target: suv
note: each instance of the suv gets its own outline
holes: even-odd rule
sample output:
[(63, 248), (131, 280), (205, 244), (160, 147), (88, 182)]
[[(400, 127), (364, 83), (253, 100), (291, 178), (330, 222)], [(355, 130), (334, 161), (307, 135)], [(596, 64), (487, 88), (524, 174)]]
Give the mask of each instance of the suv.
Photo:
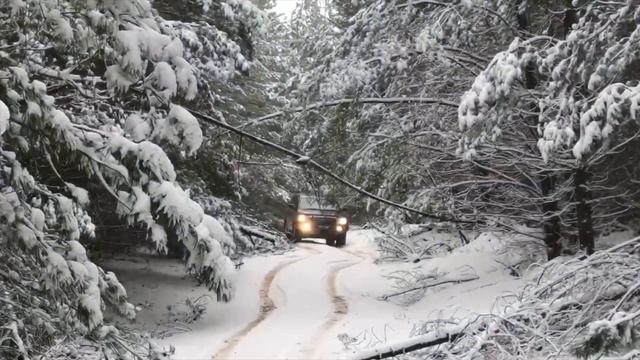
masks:
[(290, 213), (284, 221), (284, 228), (285, 233), (290, 240), (297, 242), (304, 238), (325, 238), (327, 245), (341, 247), (346, 244), (346, 236), (349, 226), (349, 219), (340, 212), (337, 208), (326, 201), (315, 196), (301, 194), (293, 196), (292, 201), (289, 203)]

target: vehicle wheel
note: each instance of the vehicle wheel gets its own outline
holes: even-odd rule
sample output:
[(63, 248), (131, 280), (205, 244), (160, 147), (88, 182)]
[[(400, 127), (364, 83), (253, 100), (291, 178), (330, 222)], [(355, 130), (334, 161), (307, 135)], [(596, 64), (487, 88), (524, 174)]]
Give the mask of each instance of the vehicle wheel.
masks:
[(285, 217), (284, 221), (283, 232), (284, 232), (287, 239), (291, 241), (292, 239), (292, 234), (288, 232), (287, 225), (287, 221)]
[(329, 246), (335, 247), (336, 245), (336, 239), (332, 237), (328, 237), (330, 238), (326, 238), (326, 244)]
[(345, 246), (346, 244), (346, 232), (345, 234), (339, 235), (336, 238), (336, 246), (340, 248)]
[(301, 237), (298, 235), (294, 226), (294, 229), (292, 231), (291, 240), (295, 243), (297, 243), (301, 241)]

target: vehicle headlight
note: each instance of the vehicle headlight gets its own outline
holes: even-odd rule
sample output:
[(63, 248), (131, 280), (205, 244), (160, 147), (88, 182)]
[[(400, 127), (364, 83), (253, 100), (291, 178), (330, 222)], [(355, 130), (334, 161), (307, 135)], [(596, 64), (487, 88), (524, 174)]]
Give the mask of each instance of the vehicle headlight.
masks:
[(337, 220), (337, 224), (342, 226), (347, 225), (348, 221), (349, 220), (345, 217), (339, 217)]
[(299, 225), (299, 231), (303, 233), (307, 233), (311, 232), (312, 228), (312, 227), (311, 223), (307, 222), (304, 222)]
[(300, 222), (304, 222), (308, 220), (308, 217), (307, 216), (303, 214), (299, 214), (297, 217), (297, 221)]
[(336, 232), (342, 232), (344, 230), (343, 226), (339, 225), (337, 225), (336, 228)]

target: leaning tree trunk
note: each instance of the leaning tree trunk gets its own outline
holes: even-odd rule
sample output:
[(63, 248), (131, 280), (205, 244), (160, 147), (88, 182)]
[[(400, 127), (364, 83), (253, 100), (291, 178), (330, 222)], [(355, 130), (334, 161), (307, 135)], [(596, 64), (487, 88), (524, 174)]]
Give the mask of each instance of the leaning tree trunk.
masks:
[(594, 236), (592, 214), (592, 209), (590, 203), (592, 196), (591, 191), (588, 187), (588, 183), (591, 175), (586, 169), (580, 168), (576, 170), (574, 177), (574, 200), (576, 203), (576, 215), (579, 238), (580, 246), (585, 250), (588, 255), (593, 254), (595, 245), (594, 242)]

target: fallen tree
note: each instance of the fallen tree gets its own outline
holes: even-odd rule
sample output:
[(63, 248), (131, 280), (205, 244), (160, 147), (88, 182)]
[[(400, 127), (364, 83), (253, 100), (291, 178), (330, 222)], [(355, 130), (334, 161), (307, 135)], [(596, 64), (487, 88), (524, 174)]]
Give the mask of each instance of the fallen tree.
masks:
[(471, 224), (479, 222), (477, 221), (460, 219), (453, 217), (434, 214), (429, 213), (397, 203), (369, 192), (338, 175), (309, 157), (296, 152), (283, 146), (264, 139), (258, 136), (231, 125), (222, 120), (213, 117), (192, 109), (185, 108), (194, 116), (200, 120), (218, 127), (223, 128), (253, 141), (257, 143), (274, 149), (294, 159), (298, 164), (310, 166), (360, 194), (384, 204), (390, 206), (427, 217), (435, 220), (452, 222), (453, 223), (464, 223)]

